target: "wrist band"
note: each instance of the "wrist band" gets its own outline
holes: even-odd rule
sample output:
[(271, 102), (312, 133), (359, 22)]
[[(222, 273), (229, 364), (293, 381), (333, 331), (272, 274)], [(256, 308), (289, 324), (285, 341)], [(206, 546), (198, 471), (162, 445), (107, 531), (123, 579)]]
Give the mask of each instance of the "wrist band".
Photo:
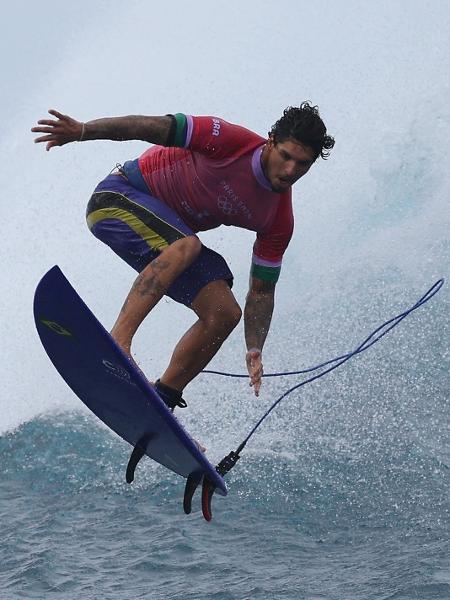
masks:
[(82, 126), (82, 128), (80, 137), (78, 141), (81, 142), (82, 142), (84, 137), (85, 131), (85, 124), (83, 121)]

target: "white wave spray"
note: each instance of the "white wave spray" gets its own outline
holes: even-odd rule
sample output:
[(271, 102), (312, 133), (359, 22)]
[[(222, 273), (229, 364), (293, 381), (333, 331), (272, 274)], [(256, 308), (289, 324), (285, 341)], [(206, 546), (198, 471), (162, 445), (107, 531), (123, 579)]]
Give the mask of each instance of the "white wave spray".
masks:
[[(32, 296), (39, 277), (57, 262), (104, 325), (110, 327), (135, 274), (89, 234), (84, 222), (84, 208), (93, 187), (118, 162), (137, 156), (145, 146), (140, 143), (91, 142), (45, 152), (32, 144), (31, 126), (52, 106), (85, 121), (100, 116), (137, 113), (154, 114), (182, 111), (194, 114), (216, 114), (265, 134), (285, 106), (308, 99), (318, 104), (329, 130), (338, 140), (329, 162), (321, 162), (295, 187), (296, 234), (287, 254), (277, 295), (277, 310), (265, 354), (266, 370), (306, 366), (350, 347), (367, 333), (369, 323), (376, 325), (414, 301), (439, 277), (449, 275), (449, 174), (445, 159), (449, 149), (450, 120), (448, 75), (450, 71), (449, 12), (444, 3), (409, 2), (407, 13), (402, 2), (361, 3), (342, 1), (331, 5), (326, 2), (219, 2), (214, 15), (207, 2), (197, 2), (188, 9), (179, 1), (169, 10), (136, 0), (106, 13), (100, 4), (88, 9), (76, 23), (71, 9), (58, 4), (58, 29), (52, 26), (54, 2), (41, 2), (31, 33), (10, 44), (27, 45), (28, 54), (10, 65), (0, 148), (5, 177), (1, 205), (3, 228), (0, 331), (3, 350), (0, 432), (7, 431), (40, 414), (63, 409), (80, 409), (80, 405), (50, 365), (40, 345), (32, 323)], [(245, 385), (200, 378), (188, 388), (193, 403), (188, 423), (201, 431), (210, 447), (229, 445), (277, 391), (270, 382), (258, 404)], [(188, 311), (164, 300), (147, 320), (136, 338), (135, 351), (143, 368), (151, 377), (160, 373), (177, 338), (192, 319)], [(201, 238), (227, 257), (236, 276), (235, 293), (242, 304), (245, 294), (253, 233), (222, 228)], [(402, 369), (408, 366), (418, 339), (436, 340), (424, 315), (402, 333)], [(215, 366), (235, 371), (243, 369), (243, 335), (240, 327), (215, 360)], [(432, 324), (442, 338), (449, 340), (449, 324), (445, 311), (430, 307)], [(320, 386), (321, 394), (333, 394), (341, 383), (335, 378)], [(449, 293), (445, 287), (436, 303), (449, 304)], [(393, 375), (388, 392), (393, 393), (398, 383)], [(439, 358), (448, 366), (448, 353)], [(41, 40), (50, 35), (48, 48)], [(362, 378), (354, 386), (361, 392)]]

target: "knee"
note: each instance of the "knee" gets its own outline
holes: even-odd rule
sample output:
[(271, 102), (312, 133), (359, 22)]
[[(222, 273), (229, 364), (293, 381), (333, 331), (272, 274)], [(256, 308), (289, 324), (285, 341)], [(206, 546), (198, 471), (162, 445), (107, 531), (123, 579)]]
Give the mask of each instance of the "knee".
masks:
[(190, 235), (175, 242), (179, 250), (190, 260), (195, 260), (198, 256), (201, 250), (202, 244), (199, 238), (193, 235)]
[(240, 307), (236, 302), (232, 306), (228, 307), (225, 313), (225, 320), (230, 330), (230, 332), (237, 326), (241, 319), (242, 315), (242, 311)]
[(242, 316), (242, 311), (240, 307), (237, 303), (233, 303), (232, 305), (217, 307), (206, 316), (205, 320), (209, 328), (213, 330), (218, 335), (221, 337), (227, 337), (234, 329), (238, 324)]
[(171, 256), (173, 261), (183, 270), (192, 264), (196, 260), (200, 253), (202, 245), (198, 237), (191, 235), (175, 241), (164, 250), (163, 250), (162, 255)]

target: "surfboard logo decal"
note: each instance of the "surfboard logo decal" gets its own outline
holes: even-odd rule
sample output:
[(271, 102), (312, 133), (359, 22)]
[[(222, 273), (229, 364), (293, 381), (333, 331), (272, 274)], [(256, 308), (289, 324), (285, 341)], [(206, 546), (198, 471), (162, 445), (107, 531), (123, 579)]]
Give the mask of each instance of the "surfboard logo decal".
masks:
[(107, 359), (102, 359), (102, 363), (106, 368), (107, 372), (112, 375), (131, 385), (137, 385), (131, 381), (131, 377), (129, 372), (124, 368), (120, 365), (115, 364)]
[(60, 335), (69, 337), (73, 337), (73, 334), (65, 328), (58, 323), (54, 321), (41, 318), (40, 321), (45, 325), (51, 329), (51, 330)]

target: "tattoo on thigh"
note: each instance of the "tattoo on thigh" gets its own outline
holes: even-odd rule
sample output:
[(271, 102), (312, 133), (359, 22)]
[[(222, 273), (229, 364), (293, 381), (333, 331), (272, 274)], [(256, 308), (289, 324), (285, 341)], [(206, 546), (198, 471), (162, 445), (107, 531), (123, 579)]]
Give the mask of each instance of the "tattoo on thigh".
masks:
[(141, 273), (136, 280), (132, 289), (142, 296), (153, 295), (161, 295), (167, 290), (161, 282), (158, 275), (166, 269), (170, 263), (160, 259), (156, 259), (150, 264), (151, 272), (145, 274)]
[(161, 272), (166, 269), (170, 266), (170, 262), (161, 258), (155, 258), (150, 264), (152, 268), (152, 270), (156, 272), (157, 273)]

